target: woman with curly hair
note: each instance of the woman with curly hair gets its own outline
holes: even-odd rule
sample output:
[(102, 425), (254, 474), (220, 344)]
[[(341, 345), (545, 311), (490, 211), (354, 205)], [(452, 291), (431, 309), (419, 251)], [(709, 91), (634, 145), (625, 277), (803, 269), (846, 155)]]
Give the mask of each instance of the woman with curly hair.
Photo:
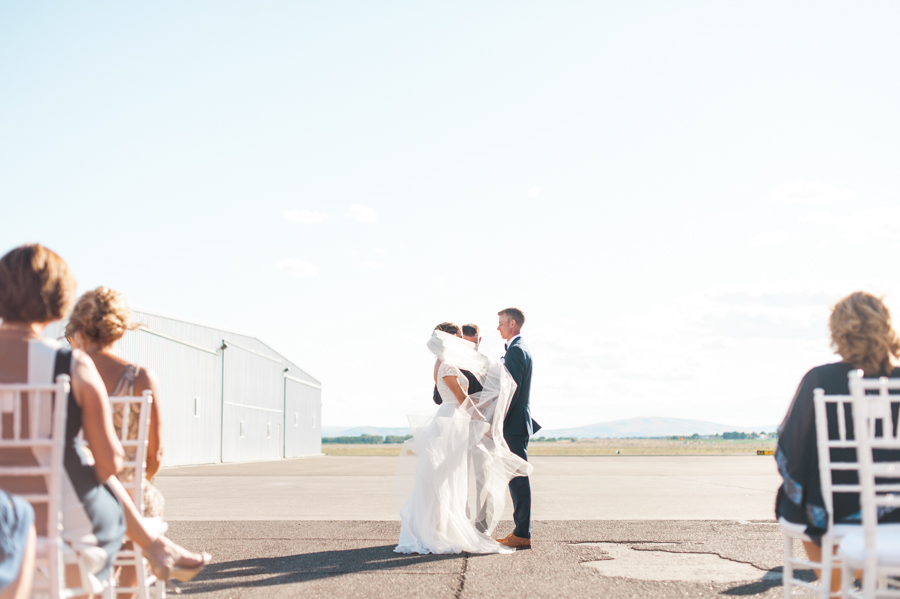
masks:
[[(848, 373), (855, 370), (863, 370), (866, 377), (900, 377), (900, 370), (893, 365), (893, 359), (900, 356), (900, 339), (894, 330), (889, 310), (880, 298), (865, 292), (854, 292), (839, 301), (833, 308), (829, 323), (833, 347), (843, 360), (813, 368), (802, 379), (779, 431), (776, 461), (783, 481), (776, 498), (776, 515), (783, 526), (801, 529), (814, 541), (802, 543), (812, 561), (821, 562), (821, 536), (827, 532), (828, 520), (820, 484), (813, 396), (814, 389), (821, 388), (828, 395), (849, 395)], [(833, 498), (833, 523), (858, 523), (860, 519), (859, 495), (854, 493), (836, 493)], [(832, 449), (832, 461), (855, 461), (855, 449)], [(900, 509), (883, 515), (883, 522), (900, 522)], [(840, 590), (840, 571), (834, 570), (832, 578), (832, 590)], [(837, 427), (837, 413), (833, 411), (828, 413), (829, 429)], [(855, 473), (848, 473), (854, 480), (845, 480), (835, 473), (834, 483), (855, 483)]]
[[(130, 309), (120, 293), (105, 287), (99, 287), (83, 294), (78, 300), (66, 326), (66, 336), (72, 346), (86, 352), (94, 361), (110, 397), (137, 396), (149, 389), (153, 395), (150, 412), (144, 490), (144, 517), (163, 517), (164, 499), (151, 482), (160, 468), (163, 450), (159, 389), (155, 373), (138, 365), (129, 363), (111, 352), (114, 343), (128, 331), (137, 328), (131, 319)], [(140, 407), (134, 403), (129, 423), (128, 438), (137, 438), (137, 418)], [(123, 416), (121, 405), (113, 415), (113, 421), (117, 434), (121, 434)], [(125, 482), (129, 482), (134, 473), (125, 471), (119, 474), (119, 478)]]
[[(130, 309), (122, 294), (105, 287), (99, 287), (82, 295), (76, 303), (66, 327), (66, 336), (72, 346), (85, 352), (96, 366), (109, 397), (137, 396), (148, 390), (152, 391), (147, 453), (143, 487), (143, 516), (163, 518), (164, 498), (151, 481), (160, 468), (163, 451), (160, 394), (156, 376), (154, 372), (116, 356), (113, 352), (113, 346), (126, 332), (138, 327), (132, 320)], [(210, 555), (193, 553), (163, 537), (158, 537), (165, 545), (164, 566), (158, 569), (165, 571), (167, 566), (172, 577), (184, 581), (190, 580), (210, 561)], [(139, 406), (133, 403), (126, 438), (137, 439)], [(120, 586), (131, 587), (137, 582), (134, 567), (125, 567), (120, 574)], [(142, 529), (128, 535), (146, 550), (153, 538)], [(121, 405), (113, 414), (113, 424), (117, 434), (121, 434), (124, 415)], [(133, 470), (127, 469), (117, 475), (119, 479), (130, 483), (134, 476)], [(130, 521), (138, 521), (126, 506), (126, 516), (131, 516)]]

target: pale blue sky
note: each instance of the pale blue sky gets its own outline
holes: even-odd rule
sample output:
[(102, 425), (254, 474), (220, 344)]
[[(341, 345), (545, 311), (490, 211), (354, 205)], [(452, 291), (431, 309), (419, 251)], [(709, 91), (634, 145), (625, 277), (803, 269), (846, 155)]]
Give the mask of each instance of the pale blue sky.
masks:
[(485, 352), (500, 353), (495, 312), (512, 304), (524, 309), (535, 363), (534, 414), (547, 428), (643, 415), (694, 418), (748, 425), (778, 423), (801, 376), (810, 366), (830, 360), (826, 324), (829, 303), (860, 287), (886, 293), (893, 306), (900, 291), (895, 257), (900, 247), (900, 37), (900, 6), (895, 3), (667, 2), (344, 2), (195, 2), (42, 4), (5, 1), (0, 9), (0, 251), (38, 240), (64, 255), (84, 290), (103, 283), (123, 291), (133, 304), (257, 335), (324, 381), (323, 421), (329, 425), (404, 425), (406, 413), (430, 406), (431, 358), (424, 344), (437, 321), (473, 321), (485, 328)]

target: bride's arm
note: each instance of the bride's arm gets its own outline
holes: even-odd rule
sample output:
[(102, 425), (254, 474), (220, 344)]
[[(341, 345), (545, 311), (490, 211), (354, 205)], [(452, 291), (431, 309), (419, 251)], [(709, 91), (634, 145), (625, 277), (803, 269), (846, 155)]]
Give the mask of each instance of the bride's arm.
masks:
[(461, 387), (458, 378), (454, 375), (443, 377), (443, 379), (457, 399), (460, 405), (463, 405), (466, 400), (469, 399), (469, 407), (465, 408), (472, 418), (476, 420), (486, 421), (484, 415), (480, 412), (475, 404)]
[(437, 359), (434, 366), (434, 370), (433, 377), (436, 385), (438, 377), (438, 372), (441, 365), (441, 361)]
[(452, 375), (443, 377), (443, 380), (453, 393), (461, 405), (466, 400), (467, 396), (466, 392), (460, 386), (458, 378), (454, 375)]

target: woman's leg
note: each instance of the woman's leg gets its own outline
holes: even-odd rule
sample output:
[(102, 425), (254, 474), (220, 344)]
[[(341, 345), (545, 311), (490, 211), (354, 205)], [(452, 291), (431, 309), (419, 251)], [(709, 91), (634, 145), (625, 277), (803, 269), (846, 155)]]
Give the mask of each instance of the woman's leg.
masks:
[(117, 496), (123, 505), (126, 523), (126, 534), (139, 546), (145, 549), (151, 545), (158, 537), (152, 534), (144, 524), (142, 516), (135, 505), (130, 495), (121, 483), (117, 477), (110, 477), (107, 484)]
[(21, 565), (18, 576), (15, 580), (0, 592), (0, 599), (27, 599), (30, 594), (35, 571), (36, 531), (33, 523), (30, 528)]
[[(135, 543), (144, 550), (144, 554), (150, 563), (157, 577), (168, 579), (169, 571), (174, 568), (194, 568), (204, 565), (208, 560), (203, 555), (191, 552), (162, 536), (156, 535), (146, 527), (142, 516), (136, 507), (130, 495), (121, 483), (117, 477), (111, 477), (107, 483), (123, 504), (128, 537)], [(127, 567), (122, 570), (122, 576), (131, 576), (130, 580), (135, 580), (134, 568)]]
[[(820, 546), (812, 542), (806, 541), (802, 541), (804, 548), (810, 561), (822, 563), (822, 551)], [(832, 568), (831, 579), (831, 592), (839, 592), (841, 588), (841, 568)], [(821, 571), (818, 569), (814, 569), (817, 579), (821, 579)], [(833, 552), (837, 553), (837, 546)]]

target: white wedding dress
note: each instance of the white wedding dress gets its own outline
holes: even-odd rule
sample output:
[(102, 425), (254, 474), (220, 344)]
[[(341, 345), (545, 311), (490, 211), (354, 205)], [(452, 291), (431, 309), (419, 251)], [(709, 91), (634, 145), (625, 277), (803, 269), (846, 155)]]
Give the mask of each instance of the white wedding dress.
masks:
[[(503, 421), (516, 385), (503, 365), (476, 352), (472, 343), (437, 330), (427, 345), (441, 362), (436, 383), (443, 403), (433, 411), (408, 416), (414, 438), (404, 444), (401, 460), (415, 458), (413, 489), (400, 510), (401, 534), (395, 552), (428, 554), (473, 553), (509, 553), (515, 551), (498, 543), (490, 536), (502, 515), (509, 480), (515, 476), (528, 476), (532, 470), (532, 466), (511, 452), (503, 439)], [(462, 389), (467, 392), (469, 384), (461, 368), (472, 372), (485, 389), (470, 396), (461, 405), (442, 378), (455, 375)]]

